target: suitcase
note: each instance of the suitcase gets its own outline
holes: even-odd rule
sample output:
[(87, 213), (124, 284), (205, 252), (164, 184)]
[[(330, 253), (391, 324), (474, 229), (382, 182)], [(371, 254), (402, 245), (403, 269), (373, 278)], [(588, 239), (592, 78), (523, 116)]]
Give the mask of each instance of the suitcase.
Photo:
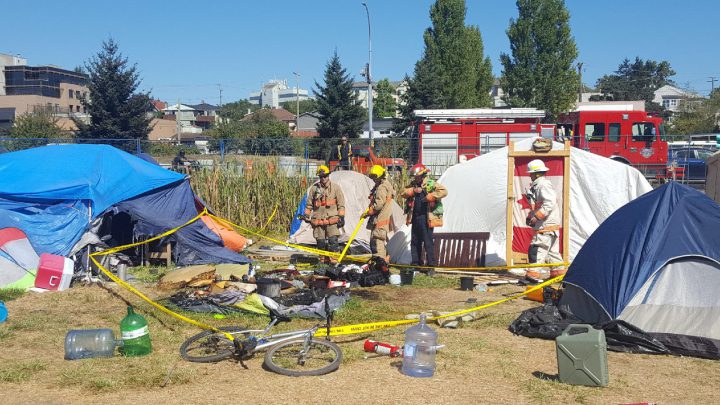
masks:
[(607, 361), (607, 346), (603, 330), (594, 329), (591, 325), (581, 324), (570, 324), (556, 340), (556, 345), (559, 381), (573, 385), (598, 386), (607, 386), (609, 382), (609, 377)]
[(56, 255), (43, 253), (40, 257), (37, 273), (35, 280), (35, 287), (50, 290), (56, 290), (61, 291), (69, 288), (74, 271), (74, 263), (71, 259)]

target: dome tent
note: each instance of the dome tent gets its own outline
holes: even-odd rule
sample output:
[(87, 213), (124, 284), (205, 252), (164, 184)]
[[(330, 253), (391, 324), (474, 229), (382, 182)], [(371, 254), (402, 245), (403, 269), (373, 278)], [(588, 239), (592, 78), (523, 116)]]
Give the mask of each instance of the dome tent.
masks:
[[(490, 238), (488, 242), (486, 263), (491, 266), (505, 264), (508, 147), (504, 147), (449, 168), (438, 181), (448, 188), (449, 195), (443, 199), (444, 211), (444, 225), (434, 232), (490, 232)], [(572, 260), (590, 235), (614, 210), (653, 189), (640, 172), (630, 166), (575, 148), (571, 148), (570, 166), (570, 204), (569, 257)], [(530, 138), (515, 143), (515, 150), (529, 150), (534, 139)], [(553, 142), (553, 150), (562, 149), (564, 144)]]
[(564, 280), (566, 286), (559, 305), (584, 322), (596, 325), (616, 320), (623, 321), (640, 329), (675, 353), (720, 359), (720, 292), (720, 206), (700, 192), (672, 182), (631, 202), (617, 211), (593, 233), (573, 262)]
[[(0, 228), (17, 228), (25, 234), (37, 253), (50, 253), (66, 256), (79, 250), (83, 235), (97, 227), (104, 216), (121, 213), (129, 215), (129, 231), (135, 237), (156, 235), (183, 224), (197, 215), (196, 198), (186, 177), (153, 164), (108, 145), (67, 144), (44, 146), (0, 155), (0, 175), (3, 180), (0, 190)], [(223, 247), (222, 240), (200, 221), (195, 221), (167, 238), (175, 242), (174, 257), (178, 265), (209, 263), (249, 263), (247, 258)]]

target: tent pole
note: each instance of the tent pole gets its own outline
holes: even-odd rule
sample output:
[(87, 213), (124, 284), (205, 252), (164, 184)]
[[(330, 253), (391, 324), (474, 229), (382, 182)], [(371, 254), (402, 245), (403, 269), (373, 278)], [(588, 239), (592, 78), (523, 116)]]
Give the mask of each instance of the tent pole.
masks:
[(506, 264), (513, 265), (514, 263), (512, 256), (513, 224), (513, 210), (515, 201), (514, 190), (514, 174), (515, 168), (513, 152), (514, 154), (514, 143), (512, 140), (508, 145), (508, 158), (507, 181), (507, 195), (506, 218)]

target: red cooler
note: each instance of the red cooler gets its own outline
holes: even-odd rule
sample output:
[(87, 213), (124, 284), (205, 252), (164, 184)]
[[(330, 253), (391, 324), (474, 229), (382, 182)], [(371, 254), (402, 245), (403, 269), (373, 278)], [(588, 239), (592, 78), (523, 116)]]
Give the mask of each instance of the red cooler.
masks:
[(74, 262), (70, 259), (60, 256), (51, 254), (43, 253), (40, 257), (35, 283), (35, 287), (50, 290), (63, 290), (69, 288), (74, 270)]

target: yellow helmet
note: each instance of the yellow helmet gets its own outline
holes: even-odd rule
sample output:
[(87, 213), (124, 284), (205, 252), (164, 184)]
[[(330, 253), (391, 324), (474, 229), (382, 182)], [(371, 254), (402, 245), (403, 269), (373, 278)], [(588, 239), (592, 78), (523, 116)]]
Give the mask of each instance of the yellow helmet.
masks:
[(367, 175), (371, 178), (381, 178), (386, 173), (386, 169), (383, 167), (379, 165), (376, 165), (372, 166)]
[(330, 174), (330, 170), (327, 165), (322, 165), (317, 168), (316, 175), (319, 177), (324, 177), (329, 175)]

